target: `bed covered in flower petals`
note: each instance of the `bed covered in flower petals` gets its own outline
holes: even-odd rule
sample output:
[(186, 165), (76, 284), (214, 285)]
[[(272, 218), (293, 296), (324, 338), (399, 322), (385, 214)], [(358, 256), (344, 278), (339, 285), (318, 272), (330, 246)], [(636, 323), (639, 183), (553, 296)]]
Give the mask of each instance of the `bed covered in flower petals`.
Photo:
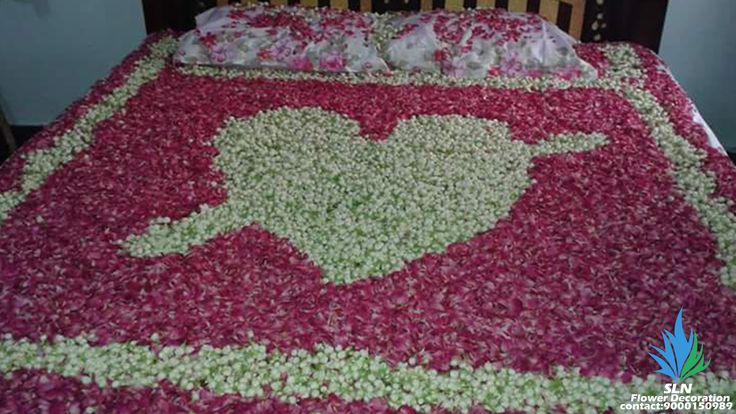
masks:
[(0, 406), (9, 412), (181, 412), (482, 412), (616, 409), (633, 394), (659, 393), (666, 378), (654, 376), (658, 365), (648, 356), (681, 307), (712, 363), (706, 372), (690, 378), (700, 394), (736, 395), (736, 169), (709, 144), (704, 129), (692, 120), (692, 104), (653, 53), (629, 44), (580, 45), (577, 52), (598, 71), (598, 79), (569, 81), (544, 78), (455, 79), (432, 74), (325, 74), (182, 67), (169, 63), (177, 43), (171, 34), (152, 36), (103, 82), (1, 166), (0, 185)]

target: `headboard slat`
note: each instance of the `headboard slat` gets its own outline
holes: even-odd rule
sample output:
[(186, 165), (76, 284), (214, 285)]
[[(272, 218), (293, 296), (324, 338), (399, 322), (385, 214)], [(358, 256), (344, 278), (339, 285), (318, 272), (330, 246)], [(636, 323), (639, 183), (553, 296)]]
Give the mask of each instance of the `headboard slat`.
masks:
[(496, 8), (495, 0), (477, 0), (477, 8), (482, 9)]
[(556, 23), (560, 4), (559, 0), (549, 0), (541, 3), (540, 8), (539, 14), (548, 20)]
[(581, 39), (582, 35), (584, 21), (585, 7), (585, 0), (568, 0), (568, 2), (573, 3), (571, 20), (570, 25), (568, 30), (569, 34), (577, 39)]
[(462, 0), (445, 0), (445, 9), (453, 11), (459, 11), (464, 9), (464, 1)]
[(561, 1), (558, 8), (557, 20), (553, 22), (565, 31), (569, 32), (572, 20), (572, 5), (565, 1)]
[(522, 13), (527, 11), (527, 0), (509, 0), (508, 5), (508, 10), (512, 12), (522, 12)]

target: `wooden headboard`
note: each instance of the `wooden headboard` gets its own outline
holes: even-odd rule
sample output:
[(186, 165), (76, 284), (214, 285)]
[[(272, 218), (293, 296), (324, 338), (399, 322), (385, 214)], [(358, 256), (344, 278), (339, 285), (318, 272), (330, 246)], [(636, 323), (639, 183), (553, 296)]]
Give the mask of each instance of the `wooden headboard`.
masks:
[[(408, 10), (425, 10), (443, 8), (453, 10), (464, 8), (500, 8), (516, 11), (526, 11), (537, 12), (581, 40), (589, 42), (616, 41), (629, 41), (638, 43), (657, 51), (661, 37), (668, 0), (409, 0), (268, 0), (275, 4), (300, 4), (304, 6), (317, 6), (369, 11), (380, 13), (391, 11)], [(142, 0), (148, 33), (169, 28), (182, 31), (191, 29), (194, 25), (194, 15), (218, 4), (226, 3), (228, 0)], [(238, 3), (243, 0), (230, 0)]]
[[(582, 37), (586, 0), (419, 0), (419, 7), (411, 9), (424, 11), (435, 9), (460, 10), (467, 8), (485, 9), (490, 8), (501, 8), (516, 12), (533, 12), (541, 15), (578, 39)], [(269, 0), (270, 4), (275, 6), (292, 5), (297, 4), (304, 7), (329, 7), (339, 9), (347, 9), (366, 12), (375, 11), (380, 12), (388, 10), (374, 10), (373, 1), (369, 0)], [(239, 0), (234, 2), (230, 0), (216, 0), (217, 6), (225, 6), (231, 3), (239, 3), (244, 5), (255, 4), (259, 0)]]

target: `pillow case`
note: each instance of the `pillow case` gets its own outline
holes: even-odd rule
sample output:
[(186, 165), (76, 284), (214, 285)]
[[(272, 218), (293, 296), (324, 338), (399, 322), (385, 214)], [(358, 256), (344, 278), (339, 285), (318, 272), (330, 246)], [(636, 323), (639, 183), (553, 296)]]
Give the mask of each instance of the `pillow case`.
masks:
[(566, 79), (581, 78), (595, 78), (597, 74), (592, 66), (578, 57), (574, 48), (576, 40), (556, 26), (537, 15), (528, 13), (514, 13), (499, 9), (469, 10), (457, 12), (442, 10), (408, 14), (391, 21), (395, 33), (385, 49), (386, 60), (392, 67), (412, 71), (440, 72), (450, 76), (480, 78), (497, 75), (514, 76), (554, 76)]
[(187, 33), (181, 38), (179, 48), (174, 58), (179, 63), (211, 65), (235, 65), (250, 68), (272, 68), (311, 71), (344, 72), (380, 71), (389, 69), (387, 65), (379, 56), (378, 48), (373, 41), (372, 27), (375, 19), (374, 15), (345, 10), (321, 8), (315, 9), (296, 7), (275, 7), (260, 5), (246, 8), (230, 6), (213, 8), (197, 16), (197, 28)]

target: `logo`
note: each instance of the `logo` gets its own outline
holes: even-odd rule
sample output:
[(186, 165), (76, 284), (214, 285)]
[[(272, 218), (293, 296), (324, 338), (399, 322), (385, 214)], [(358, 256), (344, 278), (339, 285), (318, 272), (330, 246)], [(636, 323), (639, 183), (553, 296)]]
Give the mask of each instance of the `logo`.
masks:
[(662, 335), (664, 343), (662, 348), (650, 345), (657, 353), (648, 353), (658, 364), (660, 368), (656, 372), (668, 376), (673, 382), (664, 384), (663, 393), (656, 394), (649, 391), (645, 393), (632, 393), (629, 400), (620, 404), (619, 409), (623, 411), (653, 411), (658, 412), (674, 410), (679, 411), (713, 411), (732, 410), (734, 406), (730, 396), (712, 393), (707, 389), (693, 390), (694, 381), (685, 384), (685, 380), (707, 369), (711, 361), (705, 361), (703, 346), (698, 344), (697, 335), (691, 327), (689, 335), (685, 335), (683, 324), (683, 309), (681, 308), (677, 316), (673, 331), (663, 330)]
[(660, 348), (653, 345), (650, 346), (660, 355), (653, 353), (648, 354), (659, 364), (660, 369), (654, 372), (663, 374), (670, 377), (674, 383), (681, 383), (686, 379), (706, 369), (710, 364), (710, 360), (705, 362), (703, 347), (698, 345), (697, 335), (691, 327), (689, 336), (686, 337), (683, 326), (683, 309), (681, 308), (676, 319), (674, 329), (674, 333), (665, 329), (662, 333), (664, 344), (664, 348)]

